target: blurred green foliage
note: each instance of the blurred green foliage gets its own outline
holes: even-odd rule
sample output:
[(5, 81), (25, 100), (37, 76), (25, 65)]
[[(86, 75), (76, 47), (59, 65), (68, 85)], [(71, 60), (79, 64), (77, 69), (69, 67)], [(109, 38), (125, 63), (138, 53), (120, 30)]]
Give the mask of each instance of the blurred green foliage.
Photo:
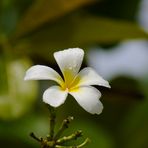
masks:
[(37, 94), (37, 83), (35, 82), (24, 83), (23, 79), (26, 68), (27, 68), (31, 65), (29, 60), (24, 58), (18, 58), (17, 60), (13, 60), (7, 59), (3, 56), (1, 54), (0, 64), (1, 78), (0, 76), (1, 83), (0, 102), (0, 118), (5, 119), (10, 119), (17, 118), (24, 114), (27, 110), (28, 113), (28, 109), (32, 107), (33, 101), (34, 103), (36, 96), (37, 98), (36, 92)]
[[(50, 83), (40, 83), (41, 85), (35, 82), (24, 82), (23, 78), (26, 70), (33, 64), (47, 64), (47, 60), (51, 66), (56, 68), (54, 64), (53, 53), (54, 51), (72, 47), (81, 47), (86, 50), (95, 45), (110, 45), (115, 44), (123, 40), (132, 39), (148, 39), (148, 34), (141, 29), (136, 22), (136, 17), (138, 5), (140, 0), (81, 0), (21, 0), (1, 0), (0, 4), (0, 84), (0, 143), (1, 147), (26, 147), (30, 148), (35, 147), (40, 147), (28, 137), (29, 133), (33, 131), (39, 135), (45, 136), (48, 132), (48, 112), (45, 108), (41, 99), (44, 88), (48, 87)], [(112, 80), (111, 84), (112, 88), (111, 90), (102, 89), (102, 93), (106, 95), (101, 99), (105, 107), (103, 113), (99, 116), (92, 116), (81, 109), (73, 99), (69, 98), (64, 105), (57, 109), (59, 115), (57, 120), (60, 121), (68, 115), (72, 115), (76, 118), (73, 122), (71, 126), (76, 129), (83, 129), (85, 136), (89, 136), (93, 142), (86, 147), (117, 148), (148, 148), (148, 120), (147, 116), (148, 110), (148, 92), (147, 94), (148, 83), (147, 79), (140, 81), (132, 78), (128, 79), (123, 78)], [(73, 132), (69, 129), (66, 134)]]

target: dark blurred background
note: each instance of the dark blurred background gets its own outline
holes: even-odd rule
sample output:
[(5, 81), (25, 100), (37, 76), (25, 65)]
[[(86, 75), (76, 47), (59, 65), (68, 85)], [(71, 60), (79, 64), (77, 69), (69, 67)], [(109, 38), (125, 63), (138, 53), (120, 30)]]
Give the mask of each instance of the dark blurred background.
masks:
[[(43, 64), (52, 67), (57, 70), (59, 70), (53, 57), (53, 53), (58, 50), (75, 47), (79, 47), (85, 49), (85, 59), (83, 63), (83, 67), (88, 66), (94, 67), (100, 75), (109, 81), (112, 88), (108, 89), (100, 87), (97, 88), (102, 92), (102, 96), (101, 100), (104, 105), (104, 109), (101, 115), (92, 115), (84, 111), (76, 102), (73, 98), (69, 96), (65, 104), (57, 109), (57, 127), (62, 120), (69, 115), (75, 116), (75, 120), (71, 123), (70, 128), (66, 131), (66, 135), (78, 129), (82, 129), (84, 133), (84, 137), (90, 137), (91, 143), (85, 147), (92, 148), (98, 147), (103, 148), (148, 148), (148, 39), (148, 0), (54, 0), (1, 0), (0, 3), (0, 147), (7, 148), (35, 148), (39, 147), (38, 143), (29, 137), (29, 132), (34, 132), (39, 136), (47, 136), (49, 129), (49, 116), (48, 111), (45, 105), (42, 101), (42, 93), (53, 83), (49, 81), (35, 81), (25, 82), (23, 79), (26, 70), (31, 66), (37, 64)], [(75, 143), (79, 143), (85, 138), (82, 138)]]

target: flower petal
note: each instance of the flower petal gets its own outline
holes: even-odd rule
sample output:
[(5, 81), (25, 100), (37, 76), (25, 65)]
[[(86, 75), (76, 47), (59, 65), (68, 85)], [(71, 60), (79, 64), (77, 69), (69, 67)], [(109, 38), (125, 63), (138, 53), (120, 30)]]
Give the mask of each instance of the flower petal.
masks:
[(63, 104), (65, 101), (68, 94), (68, 91), (67, 90), (63, 91), (59, 86), (53, 86), (49, 88), (44, 92), (43, 97), (43, 101), (48, 104), (54, 107), (57, 107)]
[(61, 84), (63, 80), (62, 79), (61, 77), (56, 71), (49, 67), (41, 65), (36, 65), (34, 66), (33, 66), (27, 70), (26, 74), (24, 78), (24, 80), (53, 80), (60, 84)]
[(64, 78), (66, 82), (67, 83), (71, 82), (78, 72), (82, 63), (83, 58), (84, 54), (84, 51), (82, 49), (78, 48), (70, 48), (62, 51), (56, 52), (54, 54), (55, 59), (61, 70), (64, 76)]
[(110, 88), (110, 86), (108, 82), (108, 81), (105, 80), (99, 75), (91, 68), (89, 67), (85, 67), (87, 68), (82, 69), (78, 74), (76, 78), (74, 84), (75, 82), (75, 85), (79, 86), (94, 85), (98, 85), (108, 87)]
[(70, 92), (69, 92), (76, 100), (80, 105), (81, 106), (88, 112), (92, 114), (100, 114), (102, 112), (103, 106), (99, 99), (101, 96), (101, 95), (100, 91), (95, 88), (91, 86), (82, 86), (84, 87), (79, 87), (79, 88)]

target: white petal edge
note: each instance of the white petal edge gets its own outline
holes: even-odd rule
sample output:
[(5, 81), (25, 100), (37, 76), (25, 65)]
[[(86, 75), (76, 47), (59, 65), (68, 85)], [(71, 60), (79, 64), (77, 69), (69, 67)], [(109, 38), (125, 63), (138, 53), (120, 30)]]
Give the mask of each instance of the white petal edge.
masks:
[(99, 99), (101, 96), (101, 95), (100, 91), (95, 88), (91, 86), (82, 86), (84, 87), (80, 87), (78, 90), (71, 92), (69, 92), (76, 100), (83, 109), (92, 114), (100, 114), (102, 112), (103, 106)]
[(95, 70), (90, 67), (87, 67), (83, 69), (78, 73), (77, 77), (80, 79), (80, 83), (79, 81), (78, 86), (93, 85), (97, 85), (106, 87), (111, 88), (108, 82), (109, 81), (104, 80), (100, 75), (95, 72)]
[(75, 76), (78, 72), (81, 66), (83, 59), (84, 55), (84, 51), (82, 49), (78, 48), (70, 48), (68, 49), (64, 49), (66, 50), (56, 52), (54, 53), (54, 57), (61, 70), (64, 76), (64, 72), (66, 69), (66, 71), (68, 70)]
[(26, 71), (26, 76), (25, 74), (24, 80), (53, 80), (60, 84), (61, 84), (62, 80), (61, 76), (53, 69), (49, 67), (41, 65), (37, 65), (33, 66)]
[(66, 98), (67, 98), (68, 92), (67, 90), (63, 91), (59, 86), (53, 86), (49, 88), (44, 92), (43, 97), (43, 102), (44, 102), (54, 107), (57, 107), (61, 105), (65, 102)]

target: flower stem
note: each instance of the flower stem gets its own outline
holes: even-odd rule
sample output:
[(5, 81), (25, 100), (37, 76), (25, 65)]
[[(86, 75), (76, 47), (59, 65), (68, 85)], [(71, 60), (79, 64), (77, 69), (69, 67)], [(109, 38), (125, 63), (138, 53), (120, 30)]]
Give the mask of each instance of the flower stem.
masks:
[(86, 138), (84, 142), (76, 147), (76, 148), (80, 148), (86, 145), (86, 144), (90, 142), (90, 139), (88, 138)]
[(55, 110), (54, 108), (48, 105), (48, 107), (50, 115), (50, 129), (49, 133), (50, 137), (49, 137), (51, 141), (53, 139), (54, 135), (55, 121), (56, 117)]
[(82, 136), (82, 132), (83, 131), (79, 130), (78, 131), (74, 133), (69, 136), (65, 137), (67, 136), (65, 136), (57, 140), (57, 144), (61, 144), (71, 140), (75, 140), (80, 137)]
[(57, 140), (61, 135), (64, 131), (64, 130), (68, 128), (68, 124), (74, 119), (72, 116), (67, 117), (69, 118), (64, 119), (61, 126), (59, 130), (55, 136), (54, 139)]
[(88, 143), (90, 142), (89, 138), (86, 138), (84, 142), (82, 144), (75, 146), (64, 146), (56, 145), (55, 148), (79, 148), (83, 147)]
[(82, 136), (82, 132), (83, 131), (79, 130), (72, 134), (68, 136), (63, 136), (65, 137), (60, 138), (65, 129), (67, 129), (69, 125), (69, 124), (73, 119), (74, 118), (70, 116), (64, 120), (63, 121), (57, 133), (56, 134), (54, 133), (55, 123), (56, 123), (55, 121), (56, 117), (55, 110), (53, 107), (49, 106), (47, 106), (49, 110), (50, 116), (50, 127), (49, 134), (45, 137), (47, 138), (39, 138), (33, 133), (32, 133), (29, 135), (37, 141), (40, 142), (41, 146), (41, 148), (80, 148), (86, 145), (90, 140), (87, 138), (84, 142), (79, 145), (75, 146), (64, 146), (62, 145), (69, 141), (74, 140), (75, 140), (80, 137)]
[(30, 136), (36, 140), (36, 141), (41, 142), (41, 139), (40, 139), (36, 136), (35, 135), (33, 132), (29, 134), (31, 135)]

